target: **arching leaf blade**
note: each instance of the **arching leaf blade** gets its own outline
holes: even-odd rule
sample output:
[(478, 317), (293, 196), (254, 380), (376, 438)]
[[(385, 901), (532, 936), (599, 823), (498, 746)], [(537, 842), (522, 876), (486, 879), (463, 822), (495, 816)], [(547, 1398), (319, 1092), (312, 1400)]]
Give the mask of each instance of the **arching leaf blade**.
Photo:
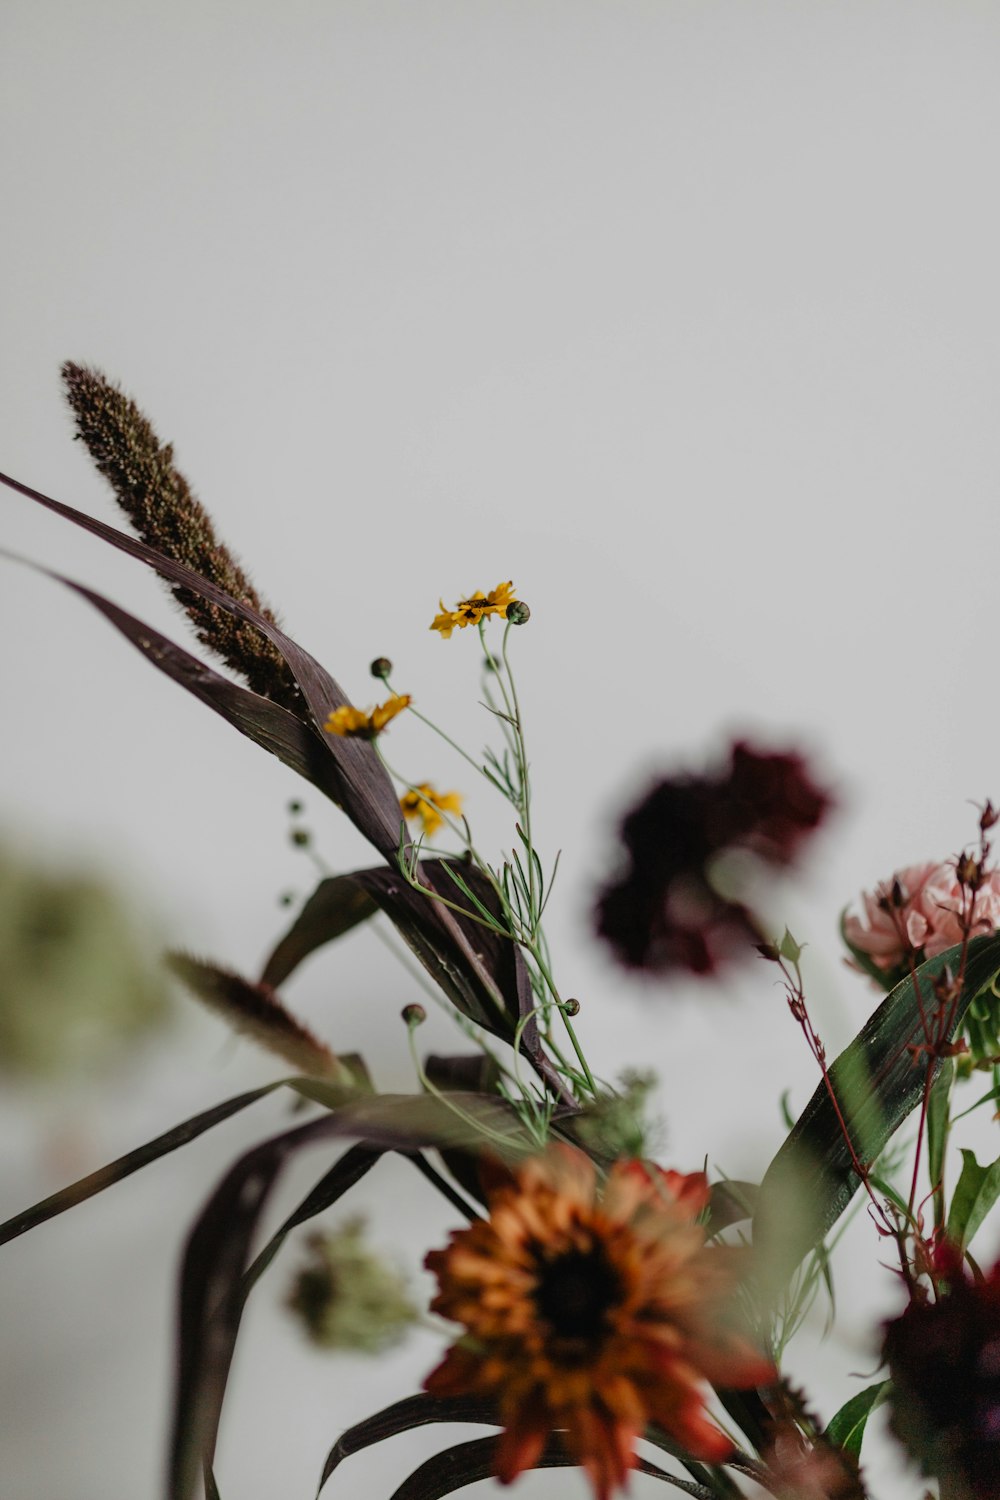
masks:
[(163, 1156), (185, 1145), (216, 1125), (284, 1085), (288, 1080), (281, 1080), (237, 1096), (195, 1116), (92, 1173), (80, 1179), (0, 1224), (0, 1246), (106, 1189)]
[[(784, 1283), (804, 1256), (825, 1238), (860, 1185), (826, 1085), (821, 1082), (764, 1175), (754, 1220), (754, 1244), (763, 1285), (776, 1291)], [(913, 976), (908, 976), (892, 990), (851, 1043), (829, 1068), (829, 1075), (859, 1160), (874, 1162), (898, 1128), (923, 1097), (925, 1066), (914, 1064), (911, 1048), (922, 1043), (923, 1033)], [(987, 990), (1000, 972), (1000, 935), (996, 934), (970, 942), (963, 993), (956, 1008), (949, 1039), (955, 1035), (972, 1000)], [(957, 946), (921, 964), (915, 976), (928, 1009), (934, 1004), (930, 984), (946, 965), (957, 971), (961, 949)]]

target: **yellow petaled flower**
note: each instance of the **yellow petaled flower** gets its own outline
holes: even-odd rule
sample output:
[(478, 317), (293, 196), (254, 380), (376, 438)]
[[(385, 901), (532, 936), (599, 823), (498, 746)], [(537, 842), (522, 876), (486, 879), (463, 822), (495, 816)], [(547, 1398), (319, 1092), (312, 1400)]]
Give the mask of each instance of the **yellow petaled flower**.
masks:
[(401, 811), (408, 820), (420, 819), (425, 835), (432, 835), (443, 823), (442, 812), (461, 815), (463, 796), (453, 791), (438, 793), (430, 784), (422, 783), (406, 793), (400, 800)]
[(512, 1179), (490, 1195), (490, 1217), (454, 1233), (448, 1248), (430, 1253), (425, 1264), (440, 1280), (432, 1310), (464, 1326), (466, 1331), (424, 1385), (434, 1395), (476, 1394), (494, 1399), (504, 1431), (497, 1448), (496, 1475), (505, 1484), (536, 1463), (552, 1433), (557, 1432), (573, 1460), (587, 1469), (597, 1500), (610, 1500), (636, 1462), (634, 1444), (651, 1422), (660, 1425), (696, 1460), (722, 1462), (733, 1447), (705, 1413), (707, 1382), (735, 1389), (774, 1383), (775, 1367), (727, 1322), (739, 1249), (707, 1246), (698, 1218), (709, 1197), (704, 1174), (684, 1176), (634, 1160), (615, 1163), (601, 1192), (589, 1157), (572, 1146), (557, 1145), (520, 1167)]
[(359, 737), (372, 739), (380, 733), (392, 719), (411, 704), (411, 695), (396, 695), (367, 713), (349, 705), (342, 706), (330, 714), (324, 727), (326, 732), (345, 737)]
[(483, 619), (493, 615), (506, 616), (509, 605), (515, 601), (512, 581), (500, 583), (487, 594), (477, 591), (465, 599), (460, 600), (454, 610), (447, 610), (442, 599), (439, 603), (440, 612), (435, 618), (429, 628), (439, 631), (443, 638), (448, 639), (455, 628), (464, 628), (470, 625), (477, 625)]

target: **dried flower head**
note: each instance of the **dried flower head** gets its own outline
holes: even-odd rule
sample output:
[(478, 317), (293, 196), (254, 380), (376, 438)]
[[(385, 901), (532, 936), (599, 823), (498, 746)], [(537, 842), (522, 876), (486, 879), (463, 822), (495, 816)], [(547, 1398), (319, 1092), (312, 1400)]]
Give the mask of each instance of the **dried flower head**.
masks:
[(739, 1388), (771, 1382), (775, 1370), (727, 1322), (737, 1251), (708, 1247), (697, 1219), (708, 1199), (704, 1175), (667, 1174), (634, 1160), (616, 1163), (602, 1192), (589, 1157), (566, 1145), (557, 1145), (522, 1166), (513, 1179), (490, 1193), (490, 1217), (453, 1234), (449, 1248), (429, 1254), (426, 1264), (439, 1278), (440, 1290), (431, 1308), (467, 1329), (425, 1384), (435, 1395), (477, 1394), (495, 1398), (504, 1431), (497, 1451), (497, 1476), (506, 1483), (537, 1461), (551, 1433), (558, 1432), (572, 1458), (587, 1470), (598, 1500), (624, 1485), (636, 1459), (634, 1444), (649, 1423), (658, 1423), (693, 1456), (714, 1463), (728, 1457), (732, 1446), (705, 1413), (706, 1381)]
[[(67, 361), (61, 371), (78, 433), (100, 473), (108, 480), (122, 509), (143, 541), (214, 583), (276, 624), (276, 616), (261, 599), (246, 573), (216, 533), (210, 517), (173, 461), (173, 447), (162, 443), (138, 406), (99, 371)], [(171, 591), (192, 622), (199, 640), (246, 680), (255, 691), (292, 710), (302, 712), (302, 697), (289, 669), (278, 649), (258, 629), (182, 586), (172, 584)]]
[(911, 1302), (901, 1316), (885, 1327), (884, 1355), (892, 1378), (891, 1412), (893, 1429), (925, 1472), (948, 1482), (948, 1495), (955, 1500), (997, 1500), (1000, 1495), (1000, 1263), (983, 1280), (971, 1281), (958, 1270), (946, 1291), (934, 1302)]
[(339, 736), (372, 739), (382, 732), (390, 721), (409, 706), (412, 700), (410, 694), (393, 696), (384, 703), (366, 712), (349, 705), (345, 705), (331, 712), (324, 726), (326, 732)]
[(455, 791), (439, 793), (429, 783), (420, 783), (400, 799), (401, 812), (409, 820), (419, 819), (424, 835), (433, 835), (443, 824), (442, 812), (460, 816), (463, 804), (463, 797)]
[(722, 855), (745, 850), (778, 867), (792, 863), (806, 837), (820, 824), (832, 799), (815, 784), (801, 755), (762, 753), (739, 741), (732, 748), (729, 767), (715, 777), (686, 775), (663, 779), (625, 819), (621, 831), (629, 862), (623, 876), (606, 888), (597, 906), (597, 928), (627, 966), (658, 972), (681, 968), (697, 974), (711, 973), (724, 960), (751, 949), (760, 939), (752, 916), (743, 903), (722, 890), (712, 874)]
[(471, 625), (477, 625), (484, 619), (494, 615), (506, 618), (509, 608), (515, 601), (512, 581), (500, 583), (487, 594), (478, 591), (459, 601), (453, 610), (446, 609), (443, 600), (439, 601), (440, 612), (433, 621), (430, 628), (439, 632), (444, 639), (449, 638), (455, 628), (463, 629)]
[(310, 1259), (297, 1273), (286, 1304), (298, 1317), (311, 1341), (325, 1349), (377, 1353), (397, 1343), (418, 1317), (401, 1277), (373, 1254), (364, 1243), (364, 1223), (358, 1218), (346, 1222), (336, 1232), (311, 1234), (306, 1241)]

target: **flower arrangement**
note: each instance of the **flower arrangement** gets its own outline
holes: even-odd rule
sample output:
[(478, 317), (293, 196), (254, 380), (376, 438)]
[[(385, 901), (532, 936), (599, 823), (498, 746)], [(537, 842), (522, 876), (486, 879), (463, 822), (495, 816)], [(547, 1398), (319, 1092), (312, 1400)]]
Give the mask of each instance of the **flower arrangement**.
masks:
[[(898, 869), (841, 922), (849, 958), (883, 997), (855, 1039), (831, 1062), (809, 1011), (799, 942), (769, 931), (754, 898), (768, 870), (795, 867), (835, 801), (802, 755), (737, 741), (719, 766), (659, 780), (622, 821), (622, 864), (596, 897), (593, 924), (620, 965), (663, 982), (682, 972), (709, 986), (720, 968), (754, 962), (777, 977), (816, 1066), (816, 1090), (759, 1183), (714, 1179), (694, 1163), (658, 1163), (647, 1145), (642, 1074), (609, 1086), (573, 1028), (579, 1004), (561, 991), (543, 922), (556, 871), (535, 842), (529, 755), (514, 666), (515, 638), (531, 618), (511, 579), (440, 605), (429, 629), (478, 655), (492, 744), (474, 753), (424, 719), (511, 810), (514, 846), (498, 858), (480, 850), (460, 793), (394, 769), (384, 746), (397, 716), (421, 715), (419, 691), (398, 692), (386, 657), (371, 663), (382, 702), (357, 706), (319, 662), (284, 633), (137, 406), (98, 372), (68, 363), (63, 371), (79, 434), (132, 526), (128, 535), (3, 475), (4, 484), (156, 570), (225, 675), (91, 589), (60, 576), (159, 669), (321, 792), (366, 837), (378, 859), (372, 867), (323, 878), (253, 979), (183, 953), (168, 962), (192, 993), (294, 1071), (215, 1107), (0, 1225), (0, 1243), (33, 1229), (278, 1089), (289, 1090), (308, 1115), (236, 1161), (193, 1223), (183, 1260), (168, 1500), (217, 1496), (214, 1445), (244, 1304), (288, 1237), (341, 1200), (387, 1151), (400, 1152), (446, 1200), (462, 1225), (425, 1257), (438, 1288), (429, 1306), (449, 1344), (421, 1390), (343, 1433), (322, 1468), (321, 1490), (358, 1449), (426, 1423), (474, 1422), (496, 1431), (442, 1451), (402, 1483), (395, 1500), (435, 1500), (489, 1475), (508, 1485), (529, 1468), (582, 1467), (598, 1500), (614, 1500), (636, 1472), (702, 1500), (729, 1500), (757, 1489), (780, 1500), (859, 1500), (868, 1493), (860, 1460), (867, 1418), (885, 1403), (897, 1438), (946, 1500), (1000, 1497), (1000, 1266), (981, 1268), (969, 1246), (1000, 1197), (1000, 1166), (953, 1149), (963, 1118), (1000, 1100), (1000, 874), (992, 861), (993, 804), (980, 806), (976, 841), (950, 859)], [(337, 1054), (286, 1007), (278, 991), (304, 959), (378, 913), (392, 923), (465, 1040), (459, 1055), (420, 1056), (421, 1004), (405, 1007), (416, 1084), (409, 1094), (379, 1094), (362, 1057)], [(899, 1282), (905, 1306), (877, 1335), (882, 1353), (878, 1374), (824, 1423), (782, 1372), (784, 1349), (829, 1275), (829, 1249), (846, 1211), (866, 1204), (875, 1256)], [(332, 1233), (311, 1228), (287, 1306), (316, 1344), (380, 1351), (419, 1313), (393, 1273), (370, 1257), (356, 1219)], [(266, 1245), (252, 1252), (264, 1200), (287, 1160), (314, 1142), (349, 1143)]]

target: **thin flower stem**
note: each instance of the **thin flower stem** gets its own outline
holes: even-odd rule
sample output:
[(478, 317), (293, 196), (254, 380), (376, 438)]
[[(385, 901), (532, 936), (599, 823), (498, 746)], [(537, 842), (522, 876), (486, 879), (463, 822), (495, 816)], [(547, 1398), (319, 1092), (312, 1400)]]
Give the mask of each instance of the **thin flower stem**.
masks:
[(411, 1024), (408, 1028), (408, 1041), (414, 1068), (421, 1086), (474, 1132), (482, 1135), (505, 1150), (511, 1146), (512, 1139), (492, 1129), (465, 1112), (449, 1096), (447, 1092), (440, 1089), (430, 1080), (423, 1067), (417, 1050), (415, 1037), (416, 1027)]

